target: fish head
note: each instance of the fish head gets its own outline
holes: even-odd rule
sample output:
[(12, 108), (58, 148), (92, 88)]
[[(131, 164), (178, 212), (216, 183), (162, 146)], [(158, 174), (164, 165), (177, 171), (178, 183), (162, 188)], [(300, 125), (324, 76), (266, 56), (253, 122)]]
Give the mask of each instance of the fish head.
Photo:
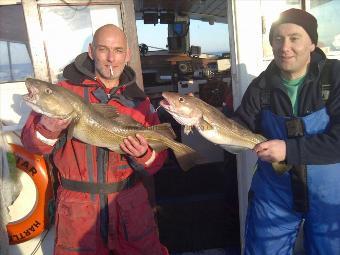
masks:
[(181, 125), (192, 126), (198, 124), (199, 121), (203, 114), (199, 108), (197, 103), (197, 99), (192, 95), (182, 95), (177, 93), (171, 92), (163, 92), (162, 95), (164, 99), (160, 101), (160, 105), (169, 113), (170, 113), (175, 120)]
[(64, 119), (69, 118), (74, 110), (72, 105), (67, 99), (67, 94), (63, 93), (62, 88), (54, 84), (37, 79), (27, 78), (25, 82), (28, 92), (28, 94), (24, 95), (23, 100), (31, 107), (33, 111), (43, 114), (49, 117), (54, 118)]

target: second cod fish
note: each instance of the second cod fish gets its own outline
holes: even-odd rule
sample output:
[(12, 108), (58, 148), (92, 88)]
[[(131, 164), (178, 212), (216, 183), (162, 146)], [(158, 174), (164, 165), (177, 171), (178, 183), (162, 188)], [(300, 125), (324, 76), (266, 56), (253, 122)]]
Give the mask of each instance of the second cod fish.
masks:
[(104, 147), (121, 154), (124, 153), (119, 146), (127, 136), (134, 136), (138, 133), (144, 137), (152, 148), (157, 152), (168, 148), (172, 149), (180, 166), (184, 170), (188, 170), (195, 165), (198, 155), (194, 150), (187, 146), (174, 140), (175, 136), (170, 124), (166, 123), (148, 127), (143, 126), (128, 116), (118, 114), (114, 107), (104, 104), (93, 104), (86, 102), (83, 98), (60, 86), (37, 79), (27, 78), (25, 84), (29, 93), (23, 97), (24, 101), (35, 111), (49, 117), (63, 119), (72, 119), (71, 123), (68, 129), (68, 139), (74, 137), (86, 143), (100, 147)]
[[(182, 95), (172, 92), (163, 92), (162, 95), (165, 99), (160, 102), (160, 104), (179, 124), (184, 125), (184, 132), (187, 134), (191, 133), (192, 127), (195, 127), (202, 136), (211, 142), (219, 145), (228, 151), (235, 154), (248, 149), (253, 149), (256, 144), (263, 142), (267, 140), (264, 136), (254, 133), (231, 119), (226, 117), (222, 112), (198, 98), (191, 95)], [(278, 162), (274, 162), (272, 164), (275, 171), (280, 175), (292, 167)]]

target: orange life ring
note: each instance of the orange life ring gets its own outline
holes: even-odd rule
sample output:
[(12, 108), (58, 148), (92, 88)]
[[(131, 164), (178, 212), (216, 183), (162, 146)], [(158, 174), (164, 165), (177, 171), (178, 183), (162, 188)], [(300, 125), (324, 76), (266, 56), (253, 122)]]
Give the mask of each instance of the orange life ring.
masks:
[(12, 151), (16, 157), (16, 167), (27, 173), (33, 181), (37, 190), (37, 195), (35, 204), (31, 212), (24, 217), (16, 221), (7, 224), (7, 231), (9, 239), (9, 243), (12, 245), (21, 243), (29, 240), (41, 234), (49, 225), (49, 219), (48, 204), (52, 197), (52, 190), (47, 168), (47, 165), (43, 157), (29, 152), (21, 146), (13, 144), (10, 144)]

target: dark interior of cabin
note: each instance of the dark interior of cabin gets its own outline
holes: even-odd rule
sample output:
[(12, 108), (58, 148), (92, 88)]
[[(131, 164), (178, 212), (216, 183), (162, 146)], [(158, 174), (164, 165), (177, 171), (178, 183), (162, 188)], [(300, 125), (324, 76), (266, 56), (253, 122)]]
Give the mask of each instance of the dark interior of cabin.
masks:
[[(172, 253), (222, 248), (238, 251), (240, 244), (236, 157), (212, 144), (206, 144), (211, 150), (205, 155), (207, 159), (187, 172), (181, 171), (172, 153), (166, 164), (155, 176), (155, 196), (160, 237), (161, 241), (167, 246)], [(146, 26), (155, 26), (160, 23), (168, 25), (167, 49), (149, 47), (152, 42), (139, 42), (142, 71), (145, 92), (149, 95), (155, 108), (159, 106), (162, 91), (172, 91), (182, 93), (193, 93), (204, 101), (224, 111), (228, 116), (232, 111), (232, 97), (230, 71), (230, 57), (228, 51), (217, 55), (203, 54), (201, 45), (193, 46), (189, 41), (189, 33), (190, 19), (196, 19), (207, 22), (213, 27), (214, 22), (222, 22), (227, 23), (227, 5), (219, 1), (178, 1), (135, 1), (136, 19), (142, 20)], [(162, 122), (170, 122), (175, 132), (179, 141), (190, 143), (195, 148), (196, 143), (203, 143), (203, 139), (196, 135), (192, 137), (184, 134), (181, 126), (162, 108), (158, 108), (158, 113)], [(220, 154), (211, 158), (209, 154)]]

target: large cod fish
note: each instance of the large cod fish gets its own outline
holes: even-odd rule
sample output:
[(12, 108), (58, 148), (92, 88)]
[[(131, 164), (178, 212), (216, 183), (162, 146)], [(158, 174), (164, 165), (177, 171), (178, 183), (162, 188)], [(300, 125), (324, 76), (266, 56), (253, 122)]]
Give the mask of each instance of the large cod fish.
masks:
[(149, 127), (145, 127), (140, 124), (127, 115), (119, 115), (114, 107), (104, 104), (92, 104), (87, 102), (80, 96), (60, 86), (36, 79), (31, 78), (27, 78), (25, 84), (29, 93), (23, 96), (24, 101), (31, 107), (33, 111), (43, 114), (49, 117), (63, 119), (70, 119), (72, 120), (67, 131), (67, 135), (68, 139), (74, 137), (86, 143), (100, 147), (104, 147), (121, 154), (125, 154), (119, 146), (127, 136), (133, 136), (137, 133), (143, 136), (154, 150), (158, 152), (168, 148), (172, 149), (181, 168), (186, 171), (195, 165), (198, 154), (194, 150), (187, 146), (174, 140), (175, 134), (169, 123), (161, 124)]
[[(179, 124), (184, 125), (184, 133), (189, 134), (194, 126), (202, 136), (211, 142), (219, 145), (226, 150), (235, 154), (245, 150), (253, 149), (256, 144), (263, 142), (267, 140), (264, 136), (254, 133), (231, 119), (226, 117), (221, 111), (192, 95), (182, 95), (172, 92), (163, 92), (162, 95), (164, 99), (159, 103)], [(282, 174), (291, 168), (291, 167), (279, 162), (272, 163), (274, 169), (278, 174)]]

